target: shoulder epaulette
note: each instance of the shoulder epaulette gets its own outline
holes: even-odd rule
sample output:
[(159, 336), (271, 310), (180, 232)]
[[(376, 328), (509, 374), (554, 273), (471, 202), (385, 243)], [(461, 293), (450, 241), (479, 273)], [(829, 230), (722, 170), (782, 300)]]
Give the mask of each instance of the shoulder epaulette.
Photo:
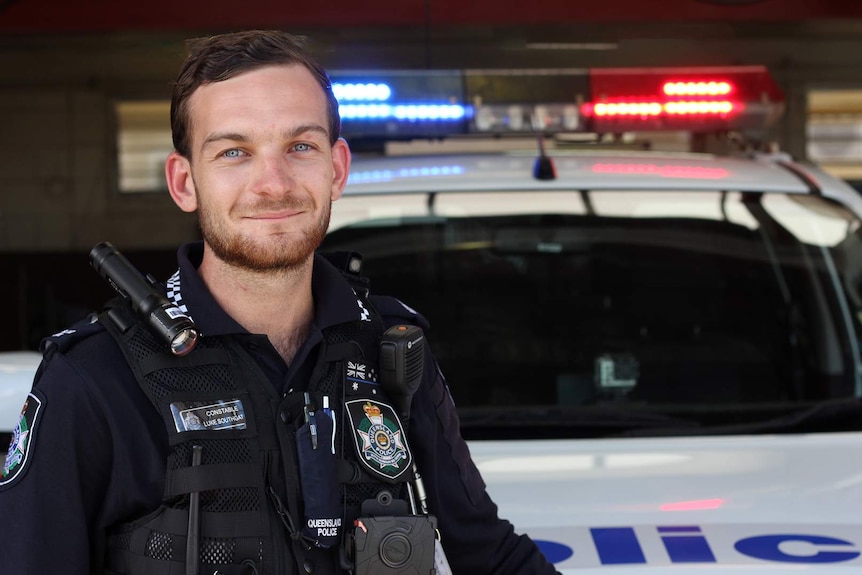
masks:
[(89, 314), (87, 317), (73, 324), (69, 327), (48, 337), (43, 338), (40, 344), (39, 350), (44, 354), (52, 353), (58, 351), (62, 353), (65, 352), (78, 342), (94, 334), (104, 330), (96, 314)]
[(354, 251), (331, 251), (329, 252), (318, 252), (342, 273), (357, 294), (368, 299), (384, 320), (391, 318), (402, 320), (426, 329), (431, 326), (424, 316), (395, 297), (370, 293), (370, 280), (362, 274), (362, 255)]
[(426, 330), (430, 328), (430, 324), (426, 318), (420, 313), (397, 298), (390, 296), (372, 294), (369, 298), (372, 304), (385, 320), (392, 318), (416, 325)]

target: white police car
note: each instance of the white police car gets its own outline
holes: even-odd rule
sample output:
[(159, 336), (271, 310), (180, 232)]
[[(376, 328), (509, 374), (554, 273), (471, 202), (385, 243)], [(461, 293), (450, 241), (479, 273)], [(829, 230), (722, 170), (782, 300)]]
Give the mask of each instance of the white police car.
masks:
[(594, 153), (554, 155), (556, 180), (533, 179), (533, 157), (515, 154), (391, 158), (357, 162), (345, 196), (336, 203), (326, 249), (353, 248), (363, 254), (373, 290), (398, 294), (428, 317), (433, 328), (427, 333), (461, 412), (463, 431), (501, 513), (536, 539), (560, 570), (614, 572), (613, 566), (639, 566), (684, 573), (701, 566), (715, 573), (772, 567), (778, 572), (830, 565), (862, 566), (862, 481), (862, 415), (859, 343), (862, 275), (861, 199), (847, 186), (814, 169), (771, 157), (735, 159), (693, 155)]
[[(451, 387), (473, 455), (502, 514), (535, 539), (562, 573), (846, 573), (862, 567), (862, 237), (862, 198), (844, 182), (780, 154), (716, 155), (603, 149), (592, 149), (507, 152), (366, 156), (356, 153), (346, 194), (333, 206), (332, 225), (323, 249), (351, 249), (362, 253), (373, 291), (396, 294), (430, 319), (428, 337)], [(472, 97), (473, 107), (441, 101), (438, 108), (349, 107), (345, 127), (364, 137), (375, 133), (375, 116), (387, 116), (378, 135), (400, 134), (399, 120), (407, 118), (406, 132), (420, 132), (419, 122), (464, 121), (473, 135), (489, 126), (512, 130), (590, 121), (606, 132), (634, 125), (720, 127), (719, 123), (743, 122), (750, 128), (773, 115), (781, 100), (763, 88), (747, 101), (736, 71), (720, 70), (714, 76), (697, 70), (666, 81), (663, 99), (612, 97), (617, 85), (628, 91), (645, 74), (602, 75), (604, 99), (584, 102), (578, 120), (565, 105), (484, 107), (489, 97)], [(361, 85), (364, 98), (396, 93), (377, 80)], [(407, 144), (390, 144), (389, 151), (410, 151)], [(685, 118), (668, 110), (692, 110)], [(422, 149), (447, 148), (448, 141)]]

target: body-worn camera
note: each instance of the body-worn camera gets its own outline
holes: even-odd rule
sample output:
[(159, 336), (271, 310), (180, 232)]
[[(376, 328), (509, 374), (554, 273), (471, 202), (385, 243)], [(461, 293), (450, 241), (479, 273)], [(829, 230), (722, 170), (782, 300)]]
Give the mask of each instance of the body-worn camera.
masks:
[(359, 517), (354, 524), (354, 563), (356, 575), (393, 575), (397, 574), (428, 575), (434, 573), (434, 558), (436, 531), (436, 518), (430, 515), (414, 516), (400, 516)]
[(395, 499), (388, 490), (381, 490), (375, 499), (368, 499), (362, 503), (360, 516), (355, 520), (352, 535), (352, 562), (354, 575), (431, 575), (435, 573), (436, 516), (410, 514), (405, 501)]

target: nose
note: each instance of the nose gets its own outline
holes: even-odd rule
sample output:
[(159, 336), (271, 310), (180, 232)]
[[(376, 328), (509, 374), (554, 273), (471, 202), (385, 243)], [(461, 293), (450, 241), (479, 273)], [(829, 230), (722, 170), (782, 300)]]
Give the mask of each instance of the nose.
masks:
[(256, 158), (255, 166), (253, 172), (252, 189), (256, 194), (275, 196), (280, 196), (290, 192), (293, 186), (293, 177), (287, 161), (279, 153), (259, 153)]

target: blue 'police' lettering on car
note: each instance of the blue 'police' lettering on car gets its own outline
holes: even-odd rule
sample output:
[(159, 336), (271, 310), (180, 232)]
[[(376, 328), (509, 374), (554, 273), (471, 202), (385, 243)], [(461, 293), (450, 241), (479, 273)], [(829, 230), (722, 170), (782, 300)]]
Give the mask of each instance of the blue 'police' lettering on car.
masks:
[(625, 564), (646, 563), (646, 560), (633, 528), (627, 527), (623, 528), (594, 528), (590, 530), (602, 564)]
[[(582, 527), (528, 530), (546, 558), (557, 567), (587, 567), (628, 565), (735, 564), (781, 563), (812, 564), (844, 563), (858, 560), (862, 553), (857, 547), (862, 540), (862, 526), (817, 526), (818, 531), (854, 535), (847, 539), (832, 535), (795, 532), (801, 526), (783, 526), (785, 533), (763, 533), (757, 525), (733, 525), (724, 524), (703, 526), (693, 525), (657, 526)], [(542, 536), (555, 532), (553, 540)], [(773, 525), (770, 530), (783, 528)]]
[(672, 562), (676, 563), (699, 562), (716, 562), (715, 557), (708, 543), (701, 533), (701, 529), (696, 526), (681, 526), (677, 527), (657, 527), (658, 532), (662, 534), (662, 541)]
[(568, 546), (557, 542), (542, 540), (535, 540), (535, 542), (548, 561), (555, 564), (569, 559), (574, 553), (572, 549)]
[(859, 551), (827, 551), (821, 550), (809, 555), (792, 555), (784, 552), (780, 549), (780, 544), (793, 541), (809, 543), (813, 546), (827, 545), (832, 546), (853, 546), (853, 543), (836, 538), (810, 535), (784, 534), (777, 534), (745, 538), (739, 541), (735, 545), (736, 550), (746, 555), (767, 561), (801, 563), (831, 563), (851, 560), (860, 556)]

